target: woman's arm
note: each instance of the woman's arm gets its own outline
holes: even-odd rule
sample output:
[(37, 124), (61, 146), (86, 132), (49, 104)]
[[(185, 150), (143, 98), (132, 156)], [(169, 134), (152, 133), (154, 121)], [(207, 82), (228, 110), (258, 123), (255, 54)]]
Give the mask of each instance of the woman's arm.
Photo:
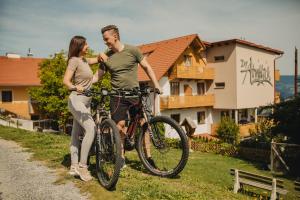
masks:
[(99, 61), (98, 57), (94, 57), (92, 58), (86, 58), (87, 61), (89, 65), (95, 64), (100, 62)]
[(74, 74), (74, 71), (67, 69), (66, 70), (64, 76), (63, 82), (65, 86), (67, 86), (68, 89), (74, 89), (75, 87), (72, 83), (72, 81), (71, 80)]
[(76, 89), (76, 91), (81, 92), (83, 92), (84, 88), (82, 86), (78, 85), (77, 86), (73, 85), (72, 81), (71, 80), (74, 74), (74, 71), (73, 71), (69, 69), (67, 69), (64, 76), (63, 82), (65, 86), (68, 86), (66, 87), (70, 90), (72, 90)]
[(101, 53), (96, 57), (90, 58), (86, 58), (87, 61), (90, 65), (102, 62), (106, 62), (108, 57), (107, 56), (106, 54), (102, 53)]

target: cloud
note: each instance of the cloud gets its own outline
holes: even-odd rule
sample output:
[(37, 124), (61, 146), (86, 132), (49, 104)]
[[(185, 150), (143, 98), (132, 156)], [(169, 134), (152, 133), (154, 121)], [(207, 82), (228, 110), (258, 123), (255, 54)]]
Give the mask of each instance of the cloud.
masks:
[(1, 5), (0, 16), (1, 53), (5, 50), (17, 50), (24, 55), (30, 46), (38, 57), (45, 57), (61, 49), (67, 49), (69, 40), (75, 35), (83, 35), (87, 38), (91, 48), (97, 51), (102, 51), (105, 47), (101, 39), (100, 28), (109, 24), (115, 24), (119, 26), (122, 40), (127, 43), (136, 44), (141, 44), (180, 36), (193, 33), (198, 33), (202, 39), (209, 41), (215, 41), (227, 39), (244, 37), (248, 40), (282, 50), (287, 53), (279, 61), (278, 65), (284, 74), (292, 73), (294, 45), (300, 47), (300, 40), (299, 36), (300, 27), (295, 25), (300, 22), (300, 1), (292, 0), (282, 2), (278, 0), (252, 1), (228, 0), (225, 5), (222, 0), (212, 0), (208, 1), (192, 0), (183, 1), (177, 0), (170, 1), (164, 0), (141, 1), (137, 0), (116, 0), (112, 1), (98, 0), (88, 0), (82, 1), (78, 0), (66, 1), (53, 0), (43, 1), (26, 0), (22, 1), (12, 0), (0, 0)]

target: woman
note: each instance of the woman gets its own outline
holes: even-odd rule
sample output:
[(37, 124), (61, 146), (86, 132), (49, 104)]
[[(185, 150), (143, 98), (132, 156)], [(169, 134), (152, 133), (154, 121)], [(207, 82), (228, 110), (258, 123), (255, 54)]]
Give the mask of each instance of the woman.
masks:
[[(95, 131), (95, 124), (91, 115), (90, 110), (91, 97), (89, 97), (82, 95), (77, 95), (84, 91), (90, 89), (92, 83), (97, 81), (99, 78), (97, 72), (94, 76), (89, 64), (94, 64), (99, 62), (98, 58), (84, 58), (87, 52), (89, 47), (87, 43), (85, 38), (81, 36), (74, 36), (71, 40), (69, 47), (68, 59), (68, 63), (63, 82), (68, 88), (70, 90), (72, 90), (68, 100), (68, 107), (73, 116), (73, 124), (71, 142), (70, 150), (71, 154), (71, 165), (70, 169), (69, 174), (74, 175), (78, 175), (84, 181), (88, 181), (93, 178), (88, 170), (87, 162), (88, 154), (94, 139)], [(78, 151), (80, 143), (79, 142), (79, 135), (84, 135), (84, 137), (81, 146), (81, 152)], [(78, 154), (79, 154), (80, 152), (80, 163)]]

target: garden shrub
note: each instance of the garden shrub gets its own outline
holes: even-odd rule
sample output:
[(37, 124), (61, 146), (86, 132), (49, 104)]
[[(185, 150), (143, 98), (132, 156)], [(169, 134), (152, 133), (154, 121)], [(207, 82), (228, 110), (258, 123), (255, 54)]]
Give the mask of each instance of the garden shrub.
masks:
[(221, 122), (216, 131), (219, 139), (220, 139), (224, 142), (225, 142), (236, 145), (237, 144), (239, 143), (239, 127), (234, 121), (234, 120), (229, 117), (223, 117), (221, 120)]

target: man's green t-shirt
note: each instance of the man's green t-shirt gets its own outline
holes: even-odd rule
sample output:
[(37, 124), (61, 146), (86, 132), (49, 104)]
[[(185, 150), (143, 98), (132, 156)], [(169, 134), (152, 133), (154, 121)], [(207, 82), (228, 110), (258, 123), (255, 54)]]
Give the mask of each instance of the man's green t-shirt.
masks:
[[(119, 52), (114, 52), (111, 50), (106, 51), (105, 53), (108, 57), (108, 60), (105, 62), (106, 68), (110, 73), (111, 75), (111, 81), (112, 89), (114, 90), (127, 89), (131, 89), (135, 87), (138, 87), (139, 85), (137, 74), (138, 64), (142, 61), (143, 57), (143, 55), (137, 47), (125, 44), (123, 50)], [(106, 70), (104, 69), (101, 67), (102, 70)]]

